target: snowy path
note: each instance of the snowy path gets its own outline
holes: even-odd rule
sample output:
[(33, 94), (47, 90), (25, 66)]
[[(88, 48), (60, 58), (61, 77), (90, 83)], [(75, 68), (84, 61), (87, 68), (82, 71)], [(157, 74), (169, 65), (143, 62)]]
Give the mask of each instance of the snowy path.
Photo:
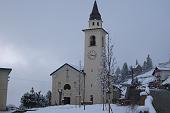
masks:
[[(95, 105), (88, 105), (86, 106), (86, 110), (83, 109), (83, 107), (82, 105), (80, 109), (78, 106), (72, 105), (55, 106), (53, 106), (42, 108), (32, 108), (37, 111), (29, 111), (25, 113), (108, 113), (108, 110), (103, 111), (102, 108), (102, 104), (97, 104)], [(113, 113), (135, 113), (135, 112), (137, 108), (138, 107), (134, 107), (133, 111), (131, 108), (132, 107), (126, 106), (120, 106), (113, 104), (112, 103), (111, 107), (113, 111)], [(0, 113), (12, 113), (10, 112), (1, 112), (0, 110)]]
[[(84, 112), (83, 107), (82, 105), (81, 108), (78, 108), (78, 106), (72, 105), (66, 105), (64, 106), (53, 106), (44, 108), (40, 108), (35, 111), (26, 112), (29, 113), (108, 113), (108, 111), (102, 111), (102, 105), (90, 105), (86, 106), (86, 110)], [(127, 107), (123, 106), (112, 105), (113, 113), (127, 113), (127, 110), (130, 109), (126, 106)]]

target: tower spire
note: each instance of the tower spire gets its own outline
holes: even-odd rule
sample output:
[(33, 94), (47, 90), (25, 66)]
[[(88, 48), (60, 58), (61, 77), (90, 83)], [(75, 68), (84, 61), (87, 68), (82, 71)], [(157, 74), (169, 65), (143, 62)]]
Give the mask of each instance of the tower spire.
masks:
[(99, 13), (97, 4), (96, 0), (95, 0), (92, 11), (90, 15), (89, 21), (90, 20), (96, 20), (94, 19), (98, 20), (102, 20), (101, 17), (100, 13)]

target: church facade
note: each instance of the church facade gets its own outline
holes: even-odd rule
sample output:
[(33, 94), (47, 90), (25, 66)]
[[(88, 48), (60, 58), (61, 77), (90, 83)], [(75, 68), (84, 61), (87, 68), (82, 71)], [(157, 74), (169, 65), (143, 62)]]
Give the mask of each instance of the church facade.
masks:
[(85, 48), (84, 55), (84, 67), (83, 71), (75, 68), (75, 67), (68, 64), (67, 63), (62, 66), (52, 73), (50, 74), (52, 77), (52, 105), (59, 104), (77, 104), (84, 99), (85, 102), (90, 102), (96, 104), (102, 103), (103, 101), (102, 91), (101, 88), (99, 80), (98, 82), (98, 77), (100, 68), (102, 68), (101, 65), (103, 50), (105, 47), (107, 34), (108, 34), (106, 30), (102, 28), (102, 24), (103, 22), (101, 16), (98, 10), (98, 6), (95, 0), (92, 11), (89, 18), (88, 28), (81, 31), (83, 31), (85, 35), (84, 50)]

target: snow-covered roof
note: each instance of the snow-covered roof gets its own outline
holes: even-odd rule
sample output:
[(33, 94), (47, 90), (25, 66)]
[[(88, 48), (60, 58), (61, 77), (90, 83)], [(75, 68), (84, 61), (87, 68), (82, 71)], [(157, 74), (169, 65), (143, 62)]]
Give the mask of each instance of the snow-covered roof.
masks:
[[(155, 81), (156, 79), (156, 77), (152, 75), (152, 74), (154, 70), (153, 69), (151, 70), (150, 71), (143, 74), (139, 75), (133, 79), (137, 78), (139, 82), (143, 85), (148, 84), (151, 82)], [(122, 83), (122, 85), (124, 85), (131, 84), (132, 80), (131, 78), (126, 81), (127, 82)]]
[(170, 84), (170, 75), (162, 84), (162, 85), (169, 84)]
[(144, 78), (153, 77), (152, 72), (153, 74), (154, 69), (151, 70), (143, 74), (137, 76), (138, 80), (140, 78)]
[(153, 69), (151, 70), (150, 71), (145, 73), (138, 76), (137, 77), (139, 82), (141, 82), (141, 84), (144, 84), (142, 85), (147, 84), (156, 80), (156, 77), (152, 75), (152, 74), (154, 70)]
[(169, 62), (161, 63), (159, 63), (158, 68), (160, 70), (170, 70), (170, 60)]
[(165, 67), (170, 68), (170, 61), (163, 63), (159, 63), (159, 67)]
[(159, 67), (158, 68), (159, 70), (170, 71), (170, 68), (162, 67), (163, 68)]

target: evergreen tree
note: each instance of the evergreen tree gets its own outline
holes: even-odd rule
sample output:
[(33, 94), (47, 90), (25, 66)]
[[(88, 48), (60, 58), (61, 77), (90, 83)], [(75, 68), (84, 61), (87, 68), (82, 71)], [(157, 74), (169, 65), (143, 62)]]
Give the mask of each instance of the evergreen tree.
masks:
[(121, 72), (123, 81), (124, 80), (126, 79), (129, 72), (128, 66), (126, 62), (125, 62), (123, 66)]
[(139, 65), (137, 58), (136, 60), (136, 65)]
[(41, 94), (41, 91), (38, 92), (38, 93), (34, 91), (33, 87), (30, 91), (30, 92), (25, 93), (21, 98), (21, 106), (24, 107), (28, 108), (41, 107), (45, 107), (47, 105), (47, 101), (45, 97)]
[(119, 76), (121, 73), (121, 71), (119, 67), (118, 66), (115, 72), (116, 76)]
[(50, 106), (51, 104), (51, 94), (52, 94), (50, 90), (49, 90), (46, 95), (47, 105)]
[(149, 54), (148, 53), (146, 64), (147, 62), (147, 69), (150, 70), (153, 68), (152, 59), (151, 59)]
[(147, 71), (147, 62), (145, 60), (142, 67), (142, 71), (145, 72)]

